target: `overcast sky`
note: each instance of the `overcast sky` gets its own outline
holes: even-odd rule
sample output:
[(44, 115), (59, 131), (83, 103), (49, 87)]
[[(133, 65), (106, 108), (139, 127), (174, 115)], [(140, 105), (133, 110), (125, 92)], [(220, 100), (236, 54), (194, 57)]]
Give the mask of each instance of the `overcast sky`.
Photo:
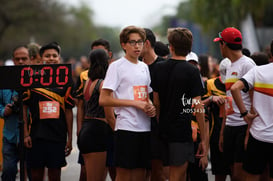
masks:
[(181, 0), (138, 0), (134, 1), (130, 0), (59, 0), (66, 3), (77, 6), (81, 1), (86, 2), (94, 12), (94, 20), (96, 24), (102, 25), (124, 27), (130, 25), (143, 26), (147, 27), (151, 27), (155, 24), (160, 21), (160, 19), (163, 15), (170, 14), (175, 14), (177, 6)]

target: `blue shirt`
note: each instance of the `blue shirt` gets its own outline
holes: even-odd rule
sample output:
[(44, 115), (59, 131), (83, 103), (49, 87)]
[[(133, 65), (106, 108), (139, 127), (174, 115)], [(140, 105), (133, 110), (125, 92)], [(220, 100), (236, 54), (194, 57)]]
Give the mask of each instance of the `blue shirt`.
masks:
[(7, 139), (9, 142), (14, 143), (18, 143), (19, 141), (19, 127), (18, 123), (19, 119), (19, 114), (16, 114), (12, 113), (12, 114), (8, 116), (4, 116), (4, 114), (5, 106), (8, 104), (12, 104), (13, 102), (12, 98), (15, 96), (18, 96), (18, 93), (14, 90), (7, 89), (4, 89), (0, 90), (0, 117), (4, 119), (3, 137)]

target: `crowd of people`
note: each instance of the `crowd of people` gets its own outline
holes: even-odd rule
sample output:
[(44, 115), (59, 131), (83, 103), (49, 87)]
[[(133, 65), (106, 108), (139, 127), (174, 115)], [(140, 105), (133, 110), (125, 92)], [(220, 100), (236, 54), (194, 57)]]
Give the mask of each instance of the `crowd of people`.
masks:
[[(33, 88), (22, 91), (7, 89), (0, 90), (0, 116), (4, 119), (3, 140), (3, 168), (1, 177), (3, 181), (15, 181), (18, 170), (17, 165), (19, 160), (18, 153), (25, 151), (26, 177), (33, 181), (43, 181), (47, 176), (50, 181), (61, 181), (61, 168), (67, 165), (66, 158), (71, 153), (73, 136), (77, 141), (79, 152), (78, 162), (81, 166), (80, 181), (104, 181), (108, 173), (111, 180), (122, 181), (208, 181), (207, 167), (210, 160), (212, 172), (216, 181), (224, 181), (229, 176), (232, 181), (262, 181), (273, 180), (273, 126), (270, 115), (273, 105), (273, 75), (271, 69), (272, 65), (273, 45), (272, 40), (270, 56), (261, 52), (251, 54), (243, 45), (243, 36), (238, 29), (232, 27), (224, 28), (213, 41), (218, 44), (223, 59), (219, 62), (210, 55), (198, 55), (192, 51), (193, 35), (189, 29), (180, 27), (167, 29), (168, 45), (156, 40), (153, 30), (134, 26), (128, 26), (121, 31), (119, 37), (124, 56), (114, 61), (109, 41), (102, 39), (98, 39), (92, 42), (89, 55), (80, 57), (81, 67), (77, 67), (75, 61), (71, 59), (74, 74), (73, 85), (50, 88)], [(15, 65), (59, 64), (61, 60), (61, 47), (56, 41), (45, 45), (31, 44), (27, 46), (17, 46), (12, 53), (12, 60)], [(19, 111), (23, 111), (25, 150), (19, 149)], [(77, 135), (72, 135), (73, 119), (72, 107), (77, 107), (76, 123)], [(16, 104), (18, 95), (22, 96), (22, 108)]]

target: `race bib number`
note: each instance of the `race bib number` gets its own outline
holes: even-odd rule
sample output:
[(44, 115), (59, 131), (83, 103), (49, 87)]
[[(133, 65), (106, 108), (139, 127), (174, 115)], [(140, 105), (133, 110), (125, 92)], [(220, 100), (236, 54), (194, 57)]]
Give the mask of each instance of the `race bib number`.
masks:
[(133, 86), (134, 94), (134, 100), (141, 101), (148, 101), (148, 90), (147, 86)]
[(60, 107), (59, 102), (53, 101), (40, 101), (39, 104), (40, 119), (55, 119), (59, 118), (60, 114)]
[(225, 107), (226, 115), (230, 115), (234, 113), (234, 110), (232, 104), (232, 97), (226, 97), (225, 102)]

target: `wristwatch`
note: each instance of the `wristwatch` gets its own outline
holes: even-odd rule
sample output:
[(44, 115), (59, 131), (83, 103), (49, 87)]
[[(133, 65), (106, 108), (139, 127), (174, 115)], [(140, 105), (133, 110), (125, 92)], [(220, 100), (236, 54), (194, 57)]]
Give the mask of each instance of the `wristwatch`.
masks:
[(240, 117), (241, 118), (247, 115), (248, 114), (248, 110), (244, 111), (246, 112), (240, 113), (241, 114)]

